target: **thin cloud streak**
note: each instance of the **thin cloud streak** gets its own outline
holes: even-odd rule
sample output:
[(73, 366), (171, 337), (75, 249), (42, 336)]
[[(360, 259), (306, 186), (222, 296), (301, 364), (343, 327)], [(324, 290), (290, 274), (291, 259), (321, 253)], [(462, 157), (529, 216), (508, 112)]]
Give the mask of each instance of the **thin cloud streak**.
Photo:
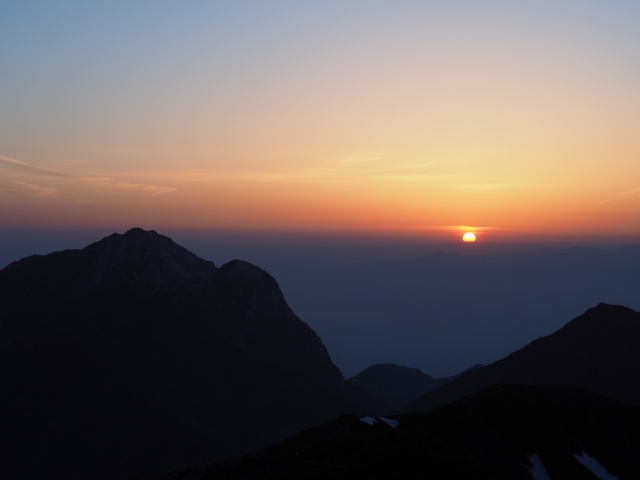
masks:
[(503, 230), (499, 227), (481, 226), (461, 225), (431, 225), (427, 227), (430, 229), (445, 231), (470, 231), (481, 232), (488, 231)]
[[(191, 179), (195, 181), (221, 181), (277, 182), (292, 183), (302, 182), (313, 183), (341, 183), (369, 181), (412, 182), (447, 179), (459, 177), (461, 173), (456, 173), (441, 171), (443, 167), (449, 166), (455, 162), (437, 161), (431, 161), (403, 163), (401, 159), (390, 160), (387, 152), (362, 152), (338, 159), (321, 166), (299, 167), (284, 169), (277, 171), (231, 171), (208, 173), (203, 173)], [(433, 171), (435, 167), (440, 171)]]
[(51, 176), (61, 178), (77, 178), (75, 175), (56, 170), (29, 164), (25, 162), (4, 156), (0, 155), (0, 162), (13, 168), (30, 173), (41, 175)]
[(501, 190), (517, 188), (521, 188), (522, 184), (516, 183), (488, 183), (484, 184), (474, 184), (460, 185), (457, 187), (461, 190), (468, 192), (481, 192)]
[(640, 187), (636, 187), (636, 188), (629, 189), (619, 193), (612, 197), (604, 200), (600, 203), (607, 203), (612, 202), (617, 200), (621, 200), (637, 194), (640, 194)]
[(30, 184), (23, 182), (12, 182), (20, 187), (20, 188), (29, 192), (34, 196), (39, 197), (45, 197), (58, 196), (59, 190), (54, 188), (48, 187), (43, 187), (38, 185)]
[(113, 180), (110, 186), (116, 189), (125, 190), (133, 190), (142, 191), (149, 194), (154, 195), (160, 195), (177, 191), (176, 187), (165, 187), (148, 184), (136, 183), (117, 181)]
[(176, 191), (177, 189), (173, 187), (165, 187), (148, 184), (127, 182), (125, 181), (119, 181), (110, 177), (76, 177), (80, 180), (87, 184), (97, 185), (120, 190), (136, 190), (145, 192), (154, 195), (159, 195)]
[[(0, 164), (29, 174), (70, 180), (89, 185), (96, 185), (119, 190), (141, 191), (153, 195), (160, 195), (173, 192), (177, 190), (175, 187), (166, 187), (142, 183), (136, 183), (118, 180), (111, 177), (87, 177), (31, 164), (5, 156), (0, 156)], [(46, 191), (53, 191), (57, 194), (59, 190), (53, 188), (41, 187), (24, 182), (16, 182), (11, 183), (23, 186), (24, 189), (35, 191), (39, 187), (44, 196)]]

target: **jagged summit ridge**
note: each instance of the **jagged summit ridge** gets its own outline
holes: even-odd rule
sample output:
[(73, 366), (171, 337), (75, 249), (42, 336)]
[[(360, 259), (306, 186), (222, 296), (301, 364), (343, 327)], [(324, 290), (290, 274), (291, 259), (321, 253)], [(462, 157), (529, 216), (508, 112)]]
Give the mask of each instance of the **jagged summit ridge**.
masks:
[(91, 265), (95, 272), (95, 276), (90, 285), (95, 286), (108, 274), (116, 275), (131, 282), (141, 282), (166, 287), (173, 283), (179, 282), (194, 289), (195, 283), (210, 280), (217, 269), (213, 262), (203, 260), (183, 247), (175, 243), (170, 238), (159, 234), (153, 230), (147, 231), (140, 228), (132, 228), (122, 235), (115, 233), (87, 248), (97, 253)]
[(42, 276), (42, 284), (57, 284), (83, 291), (87, 291), (115, 284), (132, 284), (137, 283), (156, 286), (156, 290), (170, 288), (179, 285), (193, 289), (201, 282), (208, 282), (218, 269), (213, 262), (204, 260), (174, 242), (168, 237), (161, 235), (154, 231), (146, 231), (140, 228), (133, 228), (122, 234), (115, 233), (82, 249), (65, 250), (44, 255), (33, 255), (14, 262), (5, 267), (4, 271), (20, 281), (27, 280), (24, 276), (32, 269), (39, 270)]

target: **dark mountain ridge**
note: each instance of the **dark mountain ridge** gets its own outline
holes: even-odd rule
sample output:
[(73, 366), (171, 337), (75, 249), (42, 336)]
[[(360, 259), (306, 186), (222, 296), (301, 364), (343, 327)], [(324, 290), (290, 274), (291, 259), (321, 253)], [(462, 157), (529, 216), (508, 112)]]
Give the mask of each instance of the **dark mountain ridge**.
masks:
[(617, 305), (599, 304), (571, 321), (553, 334), (537, 339), (523, 348), (492, 364), (465, 373), (455, 380), (432, 391), (401, 409), (401, 412), (429, 411), (458, 399), (465, 395), (475, 393), (490, 385), (502, 382), (509, 382), (536, 385), (569, 385), (583, 388), (629, 403), (640, 405), (640, 351), (637, 347), (637, 340), (640, 336), (640, 313), (626, 307)]
[(333, 363), (318, 336), (290, 310), (275, 280), (260, 268), (236, 259), (220, 267), (201, 259), (158, 233), (134, 228), (122, 235), (114, 234), (84, 248), (28, 257), (0, 270), (0, 453), (3, 472), (13, 479), (51, 477), (107, 479), (149, 475), (251, 451), (343, 413), (367, 409)]
[(369, 395), (377, 398), (382, 402), (387, 412), (394, 411), (404, 405), (436, 387), (439, 383), (432, 377), (422, 372), (418, 369), (400, 366), (393, 364), (377, 364), (369, 367), (347, 381), (354, 386), (361, 389)]
[[(377, 364), (369, 367), (347, 380), (350, 384), (363, 391), (366, 395), (379, 400), (385, 412), (392, 412), (440, 386), (450, 382), (462, 375), (464, 372), (448, 377), (436, 378), (424, 373), (418, 369), (391, 364)], [(483, 365), (477, 364), (466, 370), (479, 368)]]
[(628, 405), (575, 387), (555, 386), (538, 387), (509, 384), (498, 384), (431, 412), (395, 415), (390, 419), (365, 417), (343, 416), (303, 432), (251, 456), (228, 462), (219, 462), (202, 471), (182, 471), (171, 476), (172, 480), (253, 480), (270, 478), (285, 479), (385, 479), (389, 478), (451, 480), (467, 479), (512, 480), (552, 479), (556, 480), (637, 479), (640, 474), (637, 453), (640, 448), (640, 407)]

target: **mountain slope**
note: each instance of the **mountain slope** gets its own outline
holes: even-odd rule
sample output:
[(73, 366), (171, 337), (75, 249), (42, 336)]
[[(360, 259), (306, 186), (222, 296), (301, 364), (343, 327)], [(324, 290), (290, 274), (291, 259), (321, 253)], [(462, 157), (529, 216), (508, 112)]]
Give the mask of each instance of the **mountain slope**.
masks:
[(612, 478), (599, 473), (594, 466), (597, 462), (603, 470), (622, 480), (632, 480), (640, 477), (640, 466), (637, 461), (637, 452), (640, 447), (640, 407), (627, 405), (577, 388), (556, 386), (537, 387), (506, 384), (500, 384), (431, 412), (394, 416), (393, 420), (344, 416), (303, 432), (264, 450), (255, 456), (214, 464), (204, 471), (175, 474), (174, 480), (217, 479), (255, 480), (264, 478), (293, 479), (381, 479), (392, 478), (415, 479), (444, 479), (531, 480), (535, 478), (550, 478), (554, 480), (590, 480)]
[(250, 451), (342, 413), (359, 411), (364, 408), (329, 357), (317, 334), (290, 311), (275, 280), (260, 268), (237, 260), (218, 268), (151, 230), (132, 229), (123, 235), (114, 234), (83, 249), (29, 257), (13, 263), (0, 271), (0, 457), (4, 472), (12, 478), (50, 477), (65, 471), (66, 478), (112, 479), (135, 474), (140, 477), (189, 465), (198, 466), (213, 460)]
[(537, 385), (571, 385), (587, 389), (629, 403), (640, 404), (640, 385), (637, 380), (640, 376), (640, 351), (637, 347), (637, 340), (640, 336), (640, 313), (622, 306), (599, 304), (573, 320), (551, 335), (535, 340), (525, 347), (490, 365), (465, 373), (457, 379), (432, 391), (401, 409), (401, 412), (429, 411), (499, 382), (510, 382)]
[[(436, 379), (422, 372), (418, 369), (400, 366), (393, 364), (376, 364), (367, 368), (355, 376), (347, 380), (350, 384), (364, 392), (368, 397), (378, 400), (381, 404), (377, 410), (385, 412), (392, 412), (440, 386), (450, 382), (462, 375), (464, 372), (450, 376)], [(483, 367), (479, 363), (467, 369), (469, 370)]]
[(384, 405), (388, 412), (393, 411), (438, 386), (437, 380), (415, 368), (404, 367), (393, 364), (377, 364), (369, 367), (347, 381), (354, 386), (361, 389), (371, 396), (379, 399)]

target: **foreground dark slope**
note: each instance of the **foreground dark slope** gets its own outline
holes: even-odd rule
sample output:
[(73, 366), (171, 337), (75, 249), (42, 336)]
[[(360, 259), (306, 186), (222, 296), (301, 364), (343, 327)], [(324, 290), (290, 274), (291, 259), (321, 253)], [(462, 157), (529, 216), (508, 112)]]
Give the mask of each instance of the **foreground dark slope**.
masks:
[(601, 304), (588, 310), (551, 335), (537, 339), (525, 347), (494, 363), (479, 369), (468, 371), (457, 379), (432, 391), (401, 409), (402, 413), (421, 411), (429, 411), (458, 399), (465, 395), (475, 393), (490, 385), (502, 382), (510, 382), (537, 385), (571, 385), (587, 389), (629, 403), (640, 405), (640, 350), (637, 343), (640, 338), (640, 313), (622, 306)]
[(342, 413), (361, 411), (361, 407), (316, 334), (289, 309), (274, 279), (256, 266), (237, 260), (218, 268), (157, 233), (134, 229), (123, 235), (114, 234), (85, 248), (26, 258), (0, 270), (0, 464), (5, 478), (31, 478), (106, 479), (162, 472), (181, 467), (202, 465), (214, 459), (251, 451)]
[(533, 480), (532, 469), (534, 462), (542, 465), (549, 477), (537, 476), (554, 480), (595, 480), (606, 476), (597, 476), (577, 459), (586, 455), (596, 460), (610, 473), (622, 480), (640, 479), (640, 465), (637, 460), (637, 453), (640, 449), (640, 407), (632, 406), (573, 387), (538, 387), (500, 384), (432, 412), (393, 416), (398, 423), (395, 428), (380, 419), (370, 425), (353, 416), (342, 416), (325, 424), (308, 430), (264, 450), (257, 455), (230, 462), (217, 463), (203, 471), (186, 471), (173, 475), (171, 480), (195, 480), (234, 479), (239, 480), (278, 479), (385, 479), (389, 478), (447, 480), (473, 479), (510, 480)]

